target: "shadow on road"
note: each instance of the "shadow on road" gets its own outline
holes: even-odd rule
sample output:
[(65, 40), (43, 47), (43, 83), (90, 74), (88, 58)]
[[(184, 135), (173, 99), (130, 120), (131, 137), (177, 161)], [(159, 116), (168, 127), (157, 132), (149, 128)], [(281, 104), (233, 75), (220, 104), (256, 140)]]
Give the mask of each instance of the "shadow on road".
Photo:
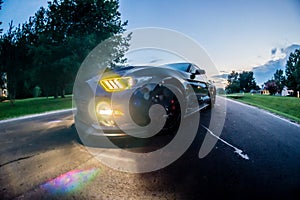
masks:
[[(210, 111), (201, 112), (201, 121), (199, 125), (198, 133), (190, 148), (177, 160), (166, 168), (153, 172), (140, 174), (140, 178), (149, 185), (145, 186), (154, 193), (165, 192), (174, 193), (176, 199), (252, 199), (298, 199), (300, 196), (300, 188), (291, 188), (278, 184), (272, 183), (276, 176), (268, 175), (264, 177), (256, 174), (256, 169), (260, 167), (259, 163), (243, 159), (239, 157), (227, 146), (221, 142), (218, 142), (214, 149), (205, 157), (201, 159), (198, 156), (200, 148), (206, 134), (206, 130), (200, 126), (200, 124), (208, 127), (210, 118)], [(270, 180), (268, 181), (264, 180), (267, 176)]]

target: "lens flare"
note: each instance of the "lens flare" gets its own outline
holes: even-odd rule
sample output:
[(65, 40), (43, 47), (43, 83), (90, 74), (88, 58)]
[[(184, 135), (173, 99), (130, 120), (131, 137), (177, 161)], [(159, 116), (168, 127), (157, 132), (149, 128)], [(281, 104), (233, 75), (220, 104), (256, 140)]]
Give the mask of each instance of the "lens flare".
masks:
[(91, 168), (93, 169), (83, 170), (73, 170), (59, 176), (53, 179), (48, 181), (40, 186), (43, 189), (52, 194), (66, 194), (71, 193), (78, 190), (82, 188), (90, 182), (96, 177), (100, 170), (96, 168)]

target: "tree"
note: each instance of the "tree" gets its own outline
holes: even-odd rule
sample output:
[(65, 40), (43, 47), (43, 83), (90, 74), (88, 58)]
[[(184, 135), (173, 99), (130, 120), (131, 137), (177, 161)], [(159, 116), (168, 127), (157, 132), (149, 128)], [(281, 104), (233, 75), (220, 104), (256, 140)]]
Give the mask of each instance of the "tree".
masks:
[[(4, 79), (5, 71), (4, 73), (0, 64), (0, 89), (4, 89), (5, 80)], [(1, 0), (0, 0), (0, 11), (2, 8), (3, 1)], [(1, 35), (3, 30), (1, 27), (0, 29), (0, 33)], [(2, 24), (1, 20), (0, 22), (0, 26)]]
[(226, 87), (227, 92), (230, 93), (235, 93), (240, 91), (249, 92), (250, 92), (251, 89), (257, 89), (259, 88), (256, 84), (255, 80), (253, 76), (253, 72), (251, 70), (250, 72), (244, 71), (242, 73), (238, 73), (234, 71), (232, 71), (228, 76), (227, 83), (228, 81), (228, 85)]
[(228, 76), (227, 80), (228, 84), (225, 88), (228, 93), (235, 93), (239, 92), (240, 88), (240, 84), (238, 78), (239, 74), (237, 72), (233, 71), (232, 71)]
[[(55, 98), (60, 94), (63, 98), (66, 86), (74, 81), (77, 71), (80, 65), (89, 52), (99, 43), (108, 38), (124, 31), (124, 27), (128, 22), (121, 23), (120, 14), (118, 11), (118, 1), (90, 0), (61, 0), (63, 1), (54, 0), (53, 2), (49, 2), (47, 11), (40, 9), (36, 15), (34, 21), (39, 23), (40, 30), (37, 31), (37, 40), (31, 51), (33, 55), (34, 61), (37, 67), (35, 77), (43, 77), (44, 71), (48, 71), (49, 80), (44, 80), (41, 85), (43, 90), (54, 94)], [(115, 48), (115, 52), (122, 52), (122, 49)], [(117, 45), (123, 45), (122, 40)]]
[[(3, 89), (6, 89), (6, 81), (7, 83), (6, 77), (6, 73), (0, 71), (0, 88), (3, 92)], [(3, 94), (0, 94), (0, 98), (1, 96)]]
[(283, 70), (279, 69), (279, 70), (277, 69), (274, 75), (274, 80), (278, 88), (278, 91), (277, 92), (281, 93), (284, 87), (285, 82), (285, 78), (283, 74)]
[(270, 95), (272, 95), (276, 94), (276, 93), (278, 90), (279, 89), (277, 85), (276, 86), (276, 81), (274, 80), (269, 80), (263, 84), (265, 84), (265, 89), (269, 91)]
[(298, 94), (297, 93), (296, 91), (298, 90), (299, 92), (300, 88), (300, 49), (296, 49), (294, 53), (291, 53), (287, 61), (285, 72), (286, 76), (286, 83), (288, 88), (292, 90), (294, 90), (294, 95)]
[(30, 78), (28, 72), (28, 68), (30, 62), (29, 58), (27, 54), (28, 50), (26, 34), (24, 32), (25, 29), (20, 27), (20, 24), (17, 28), (13, 28), (12, 21), (9, 25), (9, 29), (7, 33), (1, 36), (0, 49), (0, 63), (2, 74), (6, 72), (7, 78), (7, 88), (9, 92), (9, 98), (12, 105), (14, 105), (14, 100), (19, 97), (27, 97), (31, 95), (30, 86), (31, 88), (30, 82)]
[(247, 72), (249, 71), (243, 71), (243, 72), (239, 74), (240, 89), (244, 91), (245, 92), (250, 92), (251, 89), (256, 89), (257, 87), (255, 80), (253, 76), (253, 72), (251, 71)]
[(1, 37), (1, 53), (0, 62), (2, 67), (2, 72), (5, 72), (7, 75), (7, 84), (9, 92), (9, 98), (12, 106), (13, 104), (14, 106), (14, 101), (16, 93), (17, 80), (18, 74), (18, 70), (16, 66), (16, 46), (15, 33), (13, 30), (12, 21), (9, 25), (9, 29), (7, 33)]
[[(0, 0), (0, 11), (2, 8), (3, 0)], [(3, 29), (1, 27), (0, 30), (0, 34), (2, 34)], [(0, 22), (0, 26), (2, 24), (1, 20)]]

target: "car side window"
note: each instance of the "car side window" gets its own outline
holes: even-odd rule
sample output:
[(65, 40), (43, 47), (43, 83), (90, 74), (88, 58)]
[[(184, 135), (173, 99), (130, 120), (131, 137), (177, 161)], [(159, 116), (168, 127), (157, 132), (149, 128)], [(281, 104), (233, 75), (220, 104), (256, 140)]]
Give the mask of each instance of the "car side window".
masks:
[(195, 74), (197, 69), (194, 65), (191, 65), (189, 71), (191, 73)]

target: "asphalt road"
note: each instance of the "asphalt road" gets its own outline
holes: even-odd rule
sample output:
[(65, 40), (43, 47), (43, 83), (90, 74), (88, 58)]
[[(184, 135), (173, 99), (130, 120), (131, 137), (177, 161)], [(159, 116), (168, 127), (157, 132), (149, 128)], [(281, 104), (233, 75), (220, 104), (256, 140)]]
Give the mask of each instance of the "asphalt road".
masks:
[[(225, 124), (219, 139), (213, 149), (206, 157), (199, 159), (199, 150), (206, 135), (216, 138), (213, 132), (208, 132), (206, 129), (210, 113), (209, 111), (202, 112), (197, 136), (188, 150), (177, 160), (167, 167), (153, 172), (137, 174), (122, 172), (108, 167), (97, 160), (80, 142), (73, 124), (73, 117), (71, 112), (66, 112), (2, 123), (0, 121), (0, 199), (213, 199), (217, 198), (224, 199), (228, 197), (232, 199), (300, 199), (300, 126), (253, 107), (227, 100)], [(152, 148), (158, 143), (154, 142), (144, 147), (131, 146), (130, 150), (139, 152), (144, 148)], [(173, 139), (171, 135), (157, 136), (157, 141), (167, 141)], [(215, 110), (221, 109), (218, 101)], [(129, 148), (125, 144), (124, 148)]]

